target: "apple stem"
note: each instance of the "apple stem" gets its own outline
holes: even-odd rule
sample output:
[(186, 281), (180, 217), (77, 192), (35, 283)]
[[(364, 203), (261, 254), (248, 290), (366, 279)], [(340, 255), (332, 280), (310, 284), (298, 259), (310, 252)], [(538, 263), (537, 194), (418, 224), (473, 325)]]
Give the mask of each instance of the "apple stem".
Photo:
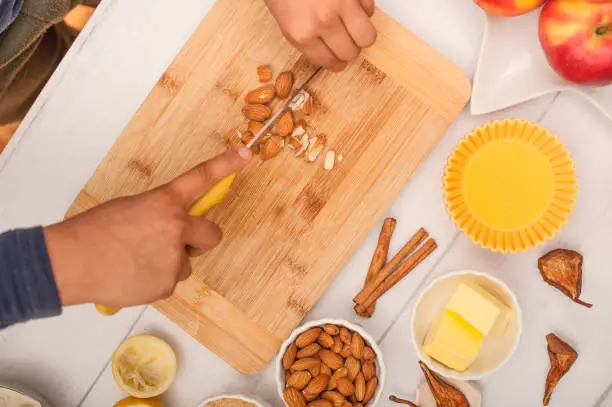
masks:
[(608, 24), (610, 25), (606, 25), (597, 27), (596, 32), (597, 35), (599, 36), (603, 36), (609, 33), (612, 33), (612, 24)]

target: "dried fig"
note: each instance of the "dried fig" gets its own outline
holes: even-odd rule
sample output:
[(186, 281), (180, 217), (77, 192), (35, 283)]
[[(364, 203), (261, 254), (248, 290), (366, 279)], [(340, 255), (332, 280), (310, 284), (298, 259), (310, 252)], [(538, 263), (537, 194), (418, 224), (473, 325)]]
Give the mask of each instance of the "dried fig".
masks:
[(576, 351), (568, 344), (553, 333), (549, 333), (546, 337), (547, 343), (547, 348), (550, 361), (550, 368), (546, 380), (545, 393), (543, 401), (544, 406), (548, 405), (553, 391), (562, 377), (566, 374), (577, 359), (578, 355)]
[(583, 256), (579, 253), (575, 251), (564, 249), (556, 249), (546, 254), (538, 260), (538, 267), (543, 278), (548, 284), (558, 289), (575, 302), (589, 308), (593, 305), (585, 302), (579, 299), (582, 287), (582, 270)]

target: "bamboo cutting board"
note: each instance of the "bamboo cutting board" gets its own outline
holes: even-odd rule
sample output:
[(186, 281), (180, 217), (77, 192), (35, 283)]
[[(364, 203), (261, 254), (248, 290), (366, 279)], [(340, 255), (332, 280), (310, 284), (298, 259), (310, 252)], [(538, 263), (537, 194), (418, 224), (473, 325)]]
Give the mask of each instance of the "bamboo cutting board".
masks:
[[(306, 163), (287, 151), (266, 163), (257, 158), (240, 173), (227, 200), (207, 215), (222, 227), (225, 237), (220, 246), (195, 261), (193, 277), (179, 285), (172, 298), (154, 304), (164, 314), (242, 373), (252, 374), (261, 370), (276, 354), (282, 342), (303, 319), (465, 105), (470, 95), (469, 81), (459, 69), (379, 10), (373, 19), (379, 34), (376, 44), (340, 74), (322, 73), (309, 88), (315, 99), (315, 111), (309, 121), (315, 130), (328, 136), (328, 147), (343, 155), (344, 161), (330, 172), (323, 170), (323, 152), (316, 163)], [(204, 160), (237, 143), (236, 129), (246, 128), (241, 111), (244, 94), (257, 86), (256, 66), (269, 63), (275, 73), (288, 69), (295, 71), (298, 85), (314, 70), (285, 40), (260, 0), (219, 0), (144, 102), (70, 209), (69, 216), (116, 197), (141, 192), (166, 182)]]

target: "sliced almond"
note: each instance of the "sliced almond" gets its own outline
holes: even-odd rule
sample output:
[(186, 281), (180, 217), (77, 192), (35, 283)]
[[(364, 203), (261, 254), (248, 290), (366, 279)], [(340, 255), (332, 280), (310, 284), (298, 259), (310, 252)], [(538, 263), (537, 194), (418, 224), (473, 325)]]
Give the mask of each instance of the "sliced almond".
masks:
[(257, 74), (259, 82), (264, 83), (265, 83), (269, 82), (272, 78), (272, 71), (269, 65), (262, 65), (257, 67)]
[(307, 98), (304, 104), (303, 111), (303, 113), (307, 116), (308, 116), (312, 115), (313, 109), (313, 100), (312, 96), (308, 98)]
[(308, 149), (305, 157), (306, 161), (310, 162), (314, 162), (325, 147), (326, 143), (326, 137), (322, 134), (310, 138)]
[(306, 129), (307, 127), (304, 121), (303, 120), (299, 120), (299, 121), (295, 123), (295, 126), (293, 131), (291, 135), (293, 137), (299, 138), (306, 133)]
[(301, 144), (302, 146), (300, 150), (296, 150), (296, 154), (295, 154), (297, 158), (301, 158), (305, 157), (310, 143), (310, 138), (309, 136), (306, 132), (301, 138)]
[(324, 164), (324, 168), (329, 171), (333, 169), (335, 165), (335, 153), (332, 149), (326, 153)]
[(311, 97), (309, 93), (305, 90), (300, 90), (291, 100), (289, 104), (289, 108), (294, 111), (299, 111), (303, 110), (306, 103)]

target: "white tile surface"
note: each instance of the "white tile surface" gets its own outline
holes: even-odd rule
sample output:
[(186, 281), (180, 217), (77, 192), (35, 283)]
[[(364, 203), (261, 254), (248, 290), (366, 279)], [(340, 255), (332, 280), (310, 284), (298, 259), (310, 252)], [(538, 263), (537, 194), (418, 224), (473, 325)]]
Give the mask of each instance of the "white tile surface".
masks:
[[(353, 315), (350, 299), (361, 285), (379, 230), (375, 228), (307, 318), (338, 317), (359, 322), (381, 343), (389, 373), (385, 393), (413, 394), (420, 377), (409, 337), (409, 317), (416, 294), (425, 283), (443, 272), (465, 268), (480, 269), (502, 278), (516, 292), (525, 312), (525, 332), (520, 348), (504, 370), (479, 384), (484, 391), (484, 406), (540, 406), (547, 361), (543, 336), (550, 330), (557, 331), (577, 347), (581, 358), (553, 395), (553, 406), (612, 406), (612, 397), (608, 397), (612, 368), (610, 299), (612, 259), (608, 259), (608, 227), (611, 223), (612, 124), (583, 101), (570, 95), (545, 97), (491, 116), (473, 117), (465, 111), (387, 212), (399, 220), (392, 247), (393, 252), (420, 226), (426, 226), (441, 244), (438, 252), (380, 301), (375, 318), (364, 322)], [(68, 207), (156, 81), (211, 6), (212, 0), (143, 0), (105, 0), (52, 79), (0, 160), (0, 229), (57, 221)], [(580, 181), (579, 201), (570, 223), (549, 247), (564, 246), (580, 249), (585, 255), (584, 298), (596, 304), (590, 311), (573, 304), (541, 281), (534, 262), (543, 249), (511, 257), (493, 254), (475, 246), (455, 230), (442, 204), (440, 185), (444, 161), (460, 137), (487, 119), (517, 117), (541, 121), (560, 136), (576, 159)], [(89, 306), (68, 309), (62, 317), (18, 326), (0, 333), (0, 380), (15, 379), (47, 395), (58, 406), (110, 406), (122, 396), (110, 375), (108, 363), (115, 347), (125, 336), (149, 331), (167, 339), (177, 351), (179, 363), (178, 379), (164, 398), (168, 406), (191, 407), (210, 395), (228, 392), (247, 393), (275, 407), (283, 405), (277, 397), (272, 366), (252, 378), (241, 376), (150, 307), (125, 310), (113, 318), (102, 318)], [(472, 75), (475, 68), (485, 18), (469, 0), (453, 1), (381, 0), (378, 5)]]

